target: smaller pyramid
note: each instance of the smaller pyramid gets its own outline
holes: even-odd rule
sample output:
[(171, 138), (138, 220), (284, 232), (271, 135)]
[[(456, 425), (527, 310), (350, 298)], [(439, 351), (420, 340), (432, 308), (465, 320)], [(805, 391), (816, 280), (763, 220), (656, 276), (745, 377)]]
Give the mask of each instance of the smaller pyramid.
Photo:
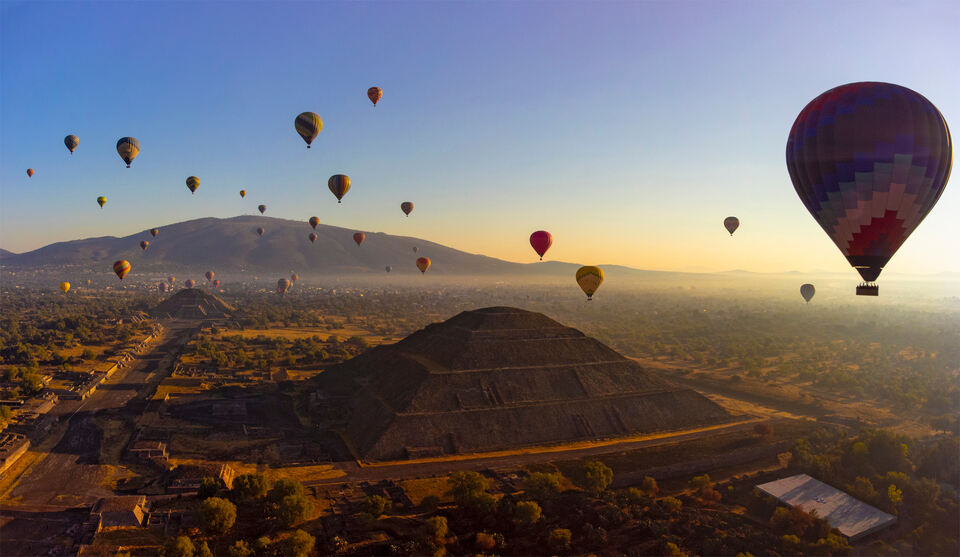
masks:
[(196, 288), (181, 290), (163, 301), (149, 312), (153, 317), (171, 317), (177, 319), (191, 320), (222, 319), (229, 317), (234, 308), (215, 296)]

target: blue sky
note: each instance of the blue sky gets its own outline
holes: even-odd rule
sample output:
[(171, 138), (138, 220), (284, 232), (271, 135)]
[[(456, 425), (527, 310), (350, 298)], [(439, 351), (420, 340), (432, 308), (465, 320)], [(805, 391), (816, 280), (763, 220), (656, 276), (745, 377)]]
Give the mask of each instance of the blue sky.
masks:
[[(960, 124), (958, 2), (481, 2), (303, 3), (217, 2), (4, 2), (0, 27), (0, 247), (19, 252), (78, 237), (127, 234), (192, 218), (252, 213), (264, 202), (270, 216), (305, 220), (315, 214), (326, 224), (428, 238), (460, 249), (521, 262), (537, 258), (526, 242), (531, 231), (547, 228), (556, 238), (548, 258), (586, 263), (614, 263), (654, 269), (847, 270), (845, 259), (803, 208), (788, 179), (783, 152), (789, 127), (806, 102), (835, 85), (862, 80), (892, 81), (919, 91), (935, 103), (955, 130)], [(888, 272), (960, 272), (959, 231), (960, 187), (951, 183), (935, 208), (887, 267)], [(321, 114), (325, 128), (309, 151), (294, 130), (293, 119), (305, 109)], [(143, 151), (128, 170), (113, 150), (118, 137), (137, 136)], [(354, 187), (339, 206), (325, 183), (334, 172), (351, 175)], [(731, 240), (720, 225), (728, 214), (741, 217), (742, 227)], [(364, 93), (371, 84), (383, 87), (383, 101), (374, 109)], [(80, 146), (71, 157), (61, 141), (69, 132), (80, 136)], [(201, 178), (200, 189), (192, 197), (183, 182), (191, 174)], [(416, 202), (416, 212), (405, 219), (398, 206), (407, 199)], [(110, 199), (102, 211), (94, 201), (99, 194)]]

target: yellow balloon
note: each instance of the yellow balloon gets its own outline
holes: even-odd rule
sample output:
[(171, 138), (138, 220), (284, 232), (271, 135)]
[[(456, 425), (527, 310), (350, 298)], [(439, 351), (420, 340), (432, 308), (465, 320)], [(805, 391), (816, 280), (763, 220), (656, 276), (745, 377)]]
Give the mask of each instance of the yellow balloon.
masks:
[(61, 282), (60, 285), (60, 289), (65, 293), (66, 293), (70, 290), (71, 286), (72, 285), (68, 282)]
[(593, 295), (603, 282), (604, 278), (604, 273), (599, 267), (593, 266), (582, 266), (576, 273), (576, 281), (587, 296), (588, 300), (591, 300)]

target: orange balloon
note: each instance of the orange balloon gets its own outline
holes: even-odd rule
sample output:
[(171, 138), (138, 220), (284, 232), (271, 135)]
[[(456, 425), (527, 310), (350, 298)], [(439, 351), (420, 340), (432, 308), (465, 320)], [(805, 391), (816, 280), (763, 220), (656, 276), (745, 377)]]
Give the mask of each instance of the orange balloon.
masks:
[(416, 264), (421, 273), (425, 273), (431, 265), (431, 260), (426, 257), (421, 257), (417, 259)]

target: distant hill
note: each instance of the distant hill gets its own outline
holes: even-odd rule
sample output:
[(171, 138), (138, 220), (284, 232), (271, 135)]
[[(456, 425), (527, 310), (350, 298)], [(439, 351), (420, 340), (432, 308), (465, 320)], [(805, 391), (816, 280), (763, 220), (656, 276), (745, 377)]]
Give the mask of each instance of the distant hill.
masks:
[[(55, 243), (23, 254), (3, 253), (4, 267), (46, 267), (79, 266), (100, 270), (119, 259), (128, 259), (138, 271), (204, 271), (210, 268), (220, 272), (296, 270), (302, 275), (317, 274), (383, 273), (385, 265), (391, 265), (393, 274), (418, 274), (415, 264), (416, 257), (425, 256), (433, 260), (429, 273), (455, 275), (535, 274), (549, 276), (571, 276), (579, 265), (554, 261), (526, 264), (514, 263), (486, 256), (468, 253), (422, 239), (367, 231), (364, 243), (358, 247), (352, 238), (355, 230), (320, 224), (314, 232), (306, 222), (260, 216), (245, 215), (226, 219), (204, 218), (163, 226), (155, 238), (150, 236), (149, 229), (123, 238), (101, 237)], [(662, 275), (670, 274), (608, 265), (605, 269)], [(143, 252), (139, 246), (141, 240), (149, 240), (150, 246)], [(312, 231), (318, 235), (316, 242), (310, 243), (308, 236)], [(266, 229), (262, 237), (255, 234), (258, 227)]]
[(18, 254), (16, 254), (7, 250), (0, 248), (0, 259), (5, 259), (11, 256), (14, 256)]
[(675, 384), (629, 360), (598, 341), (541, 314), (510, 307), (491, 307), (462, 313), (442, 323), (434, 323), (395, 344), (378, 346), (325, 372), (319, 380), (330, 392), (349, 397), (346, 433), (357, 456), (365, 460), (385, 460), (509, 449), (524, 446), (618, 437), (721, 423), (732, 419), (724, 409), (695, 391)]

